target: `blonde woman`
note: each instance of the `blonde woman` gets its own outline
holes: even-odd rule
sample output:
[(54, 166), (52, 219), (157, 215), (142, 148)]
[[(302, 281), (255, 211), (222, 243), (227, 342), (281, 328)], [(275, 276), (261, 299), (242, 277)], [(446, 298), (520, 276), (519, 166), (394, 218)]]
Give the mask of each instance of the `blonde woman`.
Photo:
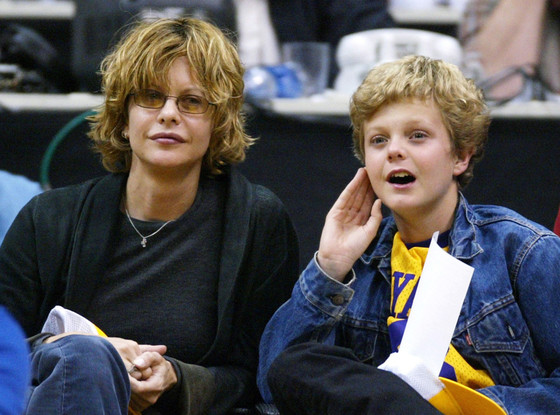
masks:
[[(0, 250), (0, 297), (30, 336), (39, 333), (32, 341), (32, 385), (27, 413), (120, 414), (131, 410), (151, 414), (224, 414), (237, 405), (251, 403), (257, 394), (254, 386), (259, 338), (268, 318), (289, 295), (298, 270), (298, 248), (293, 226), (281, 202), (267, 189), (251, 184), (232, 166), (242, 161), (253, 140), (244, 133), (242, 112), (243, 69), (232, 42), (215, 26), (195, 19), (183, 18), (137, 23), (104, 60), (101, 66), (105, 102), (91, 121), (90, 135), (110, 175), (75, 186), (49, 191), (30, 201), (15, 221)], [(50, 309), (59, 304), (86, 317), (110, 337), (86, 336), (75, 333), (40, 333)]]

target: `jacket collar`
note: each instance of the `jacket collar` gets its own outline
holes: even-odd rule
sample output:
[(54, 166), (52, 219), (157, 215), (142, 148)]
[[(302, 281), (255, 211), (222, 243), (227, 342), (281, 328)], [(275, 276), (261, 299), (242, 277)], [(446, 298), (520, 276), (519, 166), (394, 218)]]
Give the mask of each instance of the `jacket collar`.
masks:
[(218, 291), (218, 326), (215, 341), (208, 352), (202, 360), (215, 353), (216, 349), (228, 344), (233, 324), (233, 313), (236, 289), (242, 269), (243, 262), (247, 256), (246, 250), (248, 246), (247, 241), (249, 237), (251, 213), (250, 207), (254, 199), (253, 189), (246, 178), (233, 168), (228, 168), (226, 172), (229, 181), (225, 206), (224, 229), (222, 244)]
[(484, 251), (478, 242), (477, 232), (477, 228), (474, 223), (475, 221), (475, 212), (469, 204), (463, 194), (459, 192), (459, 200), (458, 207), (456, 211), (455, 219), (450, 234), (450, 254), (456, 258), (461, 259), (470, 259)]
[[(476, 228), (474, 224), (474, 212), (464, 196), (460, 191), (459, 193), (459, 199), (452, 228), (450, 234), (450, 254), (459, 259), (469, 259), (482, 252), (482, 248), (477, 241), (477, 237)], [(364, 264), (369, 264), (373, 261), (382, 261), (390, 258), (394, 236), (397, 231), (396, 225), (392, 215), (384, 219), (380, 227), (381, 229), (378, 235), (360, 259)]]
[(79, 313), (83, 313), (88, 309), (91, 297), (106, 270), (108, 261), (111, 256), (116, 231), (122, 192), (126, 183), (127, 174), (112, 174), (89, 182), (85, 189), (86, 194), (81, 205), (75, 225), (69, 254), (68, 283), (66, 297), (66, 306)]

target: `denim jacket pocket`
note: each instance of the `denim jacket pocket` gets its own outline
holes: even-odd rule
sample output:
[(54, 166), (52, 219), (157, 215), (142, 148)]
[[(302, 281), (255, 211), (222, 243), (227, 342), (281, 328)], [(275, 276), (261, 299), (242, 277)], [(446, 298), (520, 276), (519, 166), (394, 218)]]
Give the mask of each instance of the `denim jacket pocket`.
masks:
[(462, 352), (467, 360), (477, 362), (479, 366), (488, 370), (496, 384), (519, 386), (536, 377), (541, 377), (546, 373), (535, 352), (534, 346), (530, 337), (530, 333), (520, 310), (513, 296), (511, 295), (497, 301), (490, 305), (485, 307), (470, 320), (467, 330), (467, 341), (461, 346), (467, 346), (467, 354), (463, 348)]
[(343, 344), (351, 349), (360, 361), (371, 363), (377, 366), (382, 363), (387, 358), (391, 351), (389, 339), (386, 326), (381, 327), (377, 322), (370, 321), (344, 316), (342, 322), (341, 330), (339, 334), (342, 338), (337, 339), (337, 344)]

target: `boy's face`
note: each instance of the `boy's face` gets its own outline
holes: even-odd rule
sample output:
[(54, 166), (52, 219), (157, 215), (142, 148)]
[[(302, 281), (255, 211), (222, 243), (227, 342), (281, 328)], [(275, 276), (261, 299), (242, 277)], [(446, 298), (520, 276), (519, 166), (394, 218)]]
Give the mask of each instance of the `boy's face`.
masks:
[(429, 217), (448, 217), (453, 214), (457, 200), (458, 186), (454, 177), (460, 175), (468, 166), (470, 155), (460, 159), (453, 151), (449, 134), (444, 124), (439, 110), (432, 100), (413, 99), (385, 105), (364, 122), (364, 142), (365, 164), (368, 175), (375, 193), (396, 217), (409, 221), (417, 221)]

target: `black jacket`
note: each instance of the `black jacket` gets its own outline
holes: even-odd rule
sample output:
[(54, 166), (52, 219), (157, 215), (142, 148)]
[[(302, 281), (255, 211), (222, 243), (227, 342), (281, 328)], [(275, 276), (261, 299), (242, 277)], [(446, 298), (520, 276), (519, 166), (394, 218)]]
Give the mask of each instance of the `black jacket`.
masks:
[[(282, 204), (276, 196), (266, 188), (249, 183), (240, 173), (233, 169), (228, 174), (229, 179), (219, 279), (218, 306), (218, 329), (213, 345), (204, 358), (195, 365), (178, 362), (182, 404), (184, 414), (204, 413), (189, 408), (196, 400), (198, 409), (212, 405), (211, 413), (220, 414), (246, 399), (254, 399), (259, 340), (265, 325), (272, 314), (289, 296), (298, 274), (298, 243), (293, 226)], [(53, 190), (37, 196), (24, 207), (12, 225), (0, 249), (0, 299), (14, 315), (29, 336), (39, 332), (50, 310), (57, 304), (84, 315), (93, 294), (111, 256), (122, 191), (126, 183), (126, 175), (120, 174), (91, 180), (82, 184)], [(209, 390), (216, 390), (214, 402), (208, 402)], [(201, 379), (215, 379), (215, 384), (210, 385)], [(198, 379), (199, 383), (193, 384), (191, 379)]]

